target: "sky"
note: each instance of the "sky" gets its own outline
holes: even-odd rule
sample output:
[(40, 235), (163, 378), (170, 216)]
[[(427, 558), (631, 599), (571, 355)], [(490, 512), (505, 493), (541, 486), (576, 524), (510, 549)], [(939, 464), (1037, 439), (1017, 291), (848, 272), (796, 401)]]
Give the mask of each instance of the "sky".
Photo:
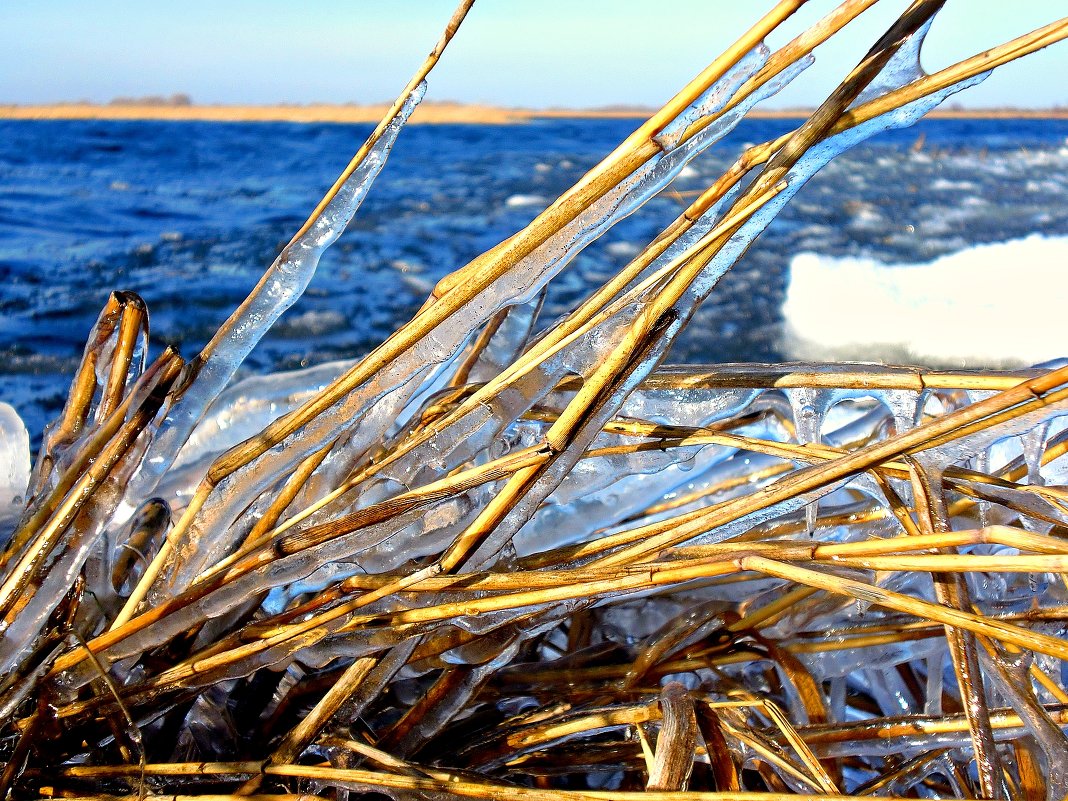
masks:
[[(41, 103), (187, 93), (198, 103), (248, 104), (377, 102), (393, 99), (435, 43), (456, 0), (184, 0), (178, 2), (43, 0), (3, 4), (0, 16), (7, 34), (0, 52), (0, 103)], [(773, 0), (479, 0), (431, 78), (428, 99), (538, 108), (619, 105), (659, 106), (771, 6)], [(1066, 0), (949, 0), (924, 46), (923, 67), (930, 72), (1067, 14)], [(1000, 69), (983, 84), (960, 96), (959, 103), (971, 107), (1068, 107), (1068, 45), (1067, 41)], [(817, 52), (817, 64), (767, 105), (773, 107), (817, 105), (908, 2), (883, 0), (847, 28), (850, 43), (826, 45)], [(810, 0), (788, 27), (768, 40), (779, 46), (834, 7), (834, 0)]]

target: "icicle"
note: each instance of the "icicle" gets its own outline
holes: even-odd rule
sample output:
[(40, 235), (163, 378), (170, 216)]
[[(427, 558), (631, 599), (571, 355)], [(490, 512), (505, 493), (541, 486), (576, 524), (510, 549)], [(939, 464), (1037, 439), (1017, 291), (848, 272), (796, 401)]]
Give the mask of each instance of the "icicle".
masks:
[(813, 502), (845, 486), (847, 479), (839, 481), (796, 496), (751, 513), (740, 518), (712, 529), (692, 539), (691, 544), (711, 544), (725, 541), (767, 522), (801, 510)]
[(305, 679), (307, 672), (300, 664), (290, 664), (284, 671), (270, 699), (264, 706), (259, 718), (260, 723), (267, 721), (278, 712), (278, 710), (286, 704), (292, 691)]
[[(977, 472), (989, 474), (991, 457), (990, 448), (991, 442), (986, 447), (982, 447), (972, 455), (973, 467)], [(980, 526), (984, 527), (990, 525), (991, 505), (987, 500), (979, 500), (977, 506)], [(966, 393), (970, 403), (975, 404), (993, 396), (995, 392), (991, 391), (971, 390)]]
[(939, 447), (925, 450), (931, 459), (939, 461), (943, 466), (960, 463), (965, 460), (989, 453), (990, 448), (996, 443), (1014, 436), (1021, 437), (1038, 426), (1047, 424), (1058, 417), (1068, 415), (1068, 401), (1062, 399), (1039, 407), (1002, 424), (980, 430), (968, 436), (956, 438)]
[(942, 711), (942, 702), (944, 671), (948, 666), (947, 654), (942, 648), (939, 652), (927, 658), (926, 697), (923, 714), (928, 715), (940, 715)]
[[(808, 387), (786, 389), (785, 393), (790, 403), (792, 409), (797, 442), (802, 445), (821, 443), (821, 432), (825, 415), (835, 400), (833, 391)], [(809, 536), (813, 535), (818, 515), (818, 500), (806, 505), (805, 510), (806, 531)]]
[(1044, 452), (1047, 435), (1051, 420), (1045, 420), (1021, 436), (1024, 461), (1027, 468), (1027, 483), (1031, 486), (1041, 486), (1045, 484), (1041, 474), (1041, 462)]
[(873, 669), (864, 671), (869, 678), (869, 687), (873, 697), (880, 705), (884, 714), (888, 716), (913, 714), (917, 712), (911, 700), (911, 695), (896, 670)]
[(918, 422), (918, 417), (927, 393), (908, 390), (883, 390), (877, 393), (872, 393), (890, 412), (893, 418), (895, 434), (901, 434), (915, 427)]
[[(1046, 492), (1040, 485), (1034, 492), (1029, 485), (1023, 485), (1019, 488), (966, 480), (960, 482), (965, 486), (970, 487), (978, 497), (999, 502), (1015, 510), (1020, 510), (1050, 524), (1061, 526), (1068, 525), (1068, 510), (1066, 506), (1064, 493), (1053, 488)], [(1049, 530), (1047, 526), (1043, 528), (1028, 529), (1042, 531)]]
[[(865, 88), (850, 106), (854, 108), (900, 87), (925, 77), (927, 73), (921, 68), (920, 57), (922, 46), (933, 22), (933, 16), (907, 38), (890, 58), (880, 72)], [(984, 73), (983, 78), (990, 73)]]
[(845, 678), (839, 676), (831, 679), (829, 683), (828, 702), (828, 716), (829, 722), (844, 722), (847, 720), (846, 715), (847, 683)]
[(225, 752), (220, 750), (222, 744), (237, 741), (237, 726), (232, 715), (229, 696), (233, 689), (233, 682), (222, 682), (197, 695), (182, 724), (177, 742), (169, 758), (175, 761), (210, 761), (224, 757)]
[(274, 323), (303, 293), (313, 276), (323, 253), (343, 232), (359, 208), (374, 181), (380, 173), (401, 130), (426, 92), (425, 80), (406, 99), (399, 112), (307, 231), (285, 248), (243, 304), (220, 329), (213, 339), (210, 354), (187, 379), (193, 382), (168, 410), (156, 433), (143, 466), (131, 482), (127, 495), (129, 511), (153, 490), (172, 463), (192, 431), (249, 353)]

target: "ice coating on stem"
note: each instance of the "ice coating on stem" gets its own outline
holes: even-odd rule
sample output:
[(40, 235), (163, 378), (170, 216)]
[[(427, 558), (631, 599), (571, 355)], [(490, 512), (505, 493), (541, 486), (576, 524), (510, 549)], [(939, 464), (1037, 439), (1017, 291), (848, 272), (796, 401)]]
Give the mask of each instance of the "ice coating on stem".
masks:
[(654, 338), (645, 351), (633, 354), (637, 361), (626, 376), (610, 389), (607, 395), (596, 408), (588, 409), (587, 415), (571, 438), (563, 452), (554, 455), (542, 469), (537, 478), (473, 554), (466, 569), (486, 569), (494, 562), (501, 551), (530, 519), (544, 500), (553, 492), (570, 472), (606, 422), (614, 416), (626, 398), (656, 365), (683, 324), (678, 317), (672, 317), (660, 331), (653, 330), (652, 334)]
[[(952, 94), (985, 78), (984, 74), (957, 84), (869, 121), (818, 144), (791, 169), (786, 179), (786, 187), (768, 202), (742, 227), (720, 251), (692, 284), (679, 308), (684, 319), (688, 319), (697, 306), (748, 246), (806, 181), (834, 157), (877, 132), (891, 128), (907, 126)], [(758, 523), (783, 513), (798, 499), (782, 503), (783, 508), (772, 515), (768, 509), (752, 515)], [(896, 86), (904, 79), (898, 75), (899, 66), (896, 61), (888, 65), (895, 74), (891, 75), (885, 70), (881, 74)], [(713, 541), (730, 536), (735, 526), (727, 525)], [(808, 494), (813, 500), (825, 493), (825, 489)], [(814, 510), (807, 513), (810, 524), (814, 523)], [(750, 520), (748, 516), (741, 521), (743, 527)]]
[[(683, 148), (677, 148), (658, 158), (653, 169), (643, 168), (584, 213), (580, 219), (566, 227), (556, 239), (572, 238), (573, 244), (561, 260), (561, 267), (580, 249), (598, 236), (612, 224), (628, 214), (671, 180), (693, 158), (731, 130), (754, 104), (778, 92), (810, 64), (812, 59), (802, 59), (704, 130)], [(702, 216), (687, 233), (642, 274), (657, 269), (695, 241), (714, 225), (721, 204), (717, 204)], [(762, 66), (763, 58), (755, 51), (708, 91), (718, 98), (722, 93), (721, 84), (733, 92), (736, 87)], [(586, 345), (572, 351), (577, 355), (567, 359), (567, 368), (581, 374), (598, 361), (596, 350), (586, 357)], [(549, 249), (545, 243), (523, 262), (535, 265), (544, 258), (540, 251)], [(610, 325), (617, 330), (621, 328), (621, 320), (632, 318), (632, 312), (622, 311)], [(441, 438), (467, 442), (468, 436), (455, 436), (457, 431), (451, 431), (449, 437)], [(600, 218), (600, 224), (584, 233), (581, 228)], [(703, 105), (704, 113), (715, 112), (721, 105)], [(687, 128), (696, 118), (688, 112), (684, 112)], [(600, 334), (606, 348), (613, 335)], [(502, 418), (502, 425), (514, 417), (507, 415)], [(578, 236), (572, 233), (576, 228), (581, 232)], [(522, 411), (516, 408), (513, 415)]]
[[(582, 459), (570, 472), (516, 536), (514, 546), (521, 556), (564, 544), (582, 541), (599, 528), (608, 527), (648, 507), (650, 499), (669, 496), (677, 491), (691, 491), (708, 476), (711, 484), (721, 478), (718, 467), (738, 453), (735, 448), (721, 446), (691, 446)], [(619, 416), (678, 426), (703, 427), (740, 411), (758, 394), (758, 390), (689, 390), (685, 392), (639, 388), (633, 391), (618, 412)], [(644, 441), (640, 438), (601, 435), (591, 444), (593, 448)], [(763, 426), (757, 426), (761, 434), (767, 433)]]
[[(583, 337), (539, 365), (530, 373), (511, 383), (507, 390), (478, 404), (451, 424), (438, 428), (429, 440), (378, 471), (375, 477), (361, 486), (359, 495), (349, 508), (354, 509), (390, 497), (400, 488), (420, 486), (471, 460), (501, 456), (518, 447), (528, 447), (536, 444), (541, 435), (541, 425), (514, 422), (534, 403), (545, 395), (576, 363), (585, 364), (596, 356), (584, 353), (587, 349), (606, 346), (603, 335), (595, 344)], [(413, 539), (409, 536), (399, 537), (369, 551), (359, 558), (367, 568), (388, 569), (401, 563), (413, 553), (424, 554), (445, 546), (452, 535), (445, 530)], [(617, 336), (624, 327), (621, 323), (611, 337)]]
[[(168, 614), (150, 626), (121, 640), (104, 652), (110, 661), (116, 662), (162, 644), (199, 621), (225, 616), (253, 597), (274, 588), (283, 587), (301, 590), (300, 583), (325, 565), (342, 565), (327, 578), (338, 579), (358, 571), (355, 566), (345, 566), (346, 561), (362, 563), (359, 572), (393, 566), (376, 564), (367, 554), (378, 544), (407, 532), (404, 544), (409, 545), (423, 534), (434, 534), (439, 549), (456, 535), (456, 528), (467, 524), (479, 507), (473, 502), (465, 502), (463, 496), (457, 496), (395, 517), (385, 522), (360, 528), (350, 533), (338, 536), (311, 549), (300, 550), (277, 558), (225, 583), (204, 596)], [(289, 598), (277, 597), (269, 600), (275, 612)], [(84, 675), (85, 681), (92, 678), (91, 666)], [(302, 589), (312, 589), (313, 584)]]
[[(686, 164), (733, 128), (754, 104), (778, 91), (812, 62), (806, 58), (794, 64), (775, 79), (682, 145), (658, 158), (652, 168), (648, 165), (596, 203), (562, 233), (576, 227), (587, 218), (599, 222), (596, 227), (580, 233), (561, 259), (564, 263), (610, 225), (630, 213), (679, 173)], [(524, 409), (514, 409), (512, 415), (503, 415), (495, 428), (480, 425), (461, 433), (454, 427), (435, 436), (435, 440), (450, 443), (447, 447), (453, 453), (458, 449), (469, 456), (492, 441), (487, 435), (495, 436), (507, 422)], [(617, 335), (594, 329), (582, 337), (588, 345), (572, 345), (567, 349), (574, 354), (567, 361), (567, 368), (583, 376), (598, 363)], [(662, 266), (668, 258), (691, 246), (715, 224), (722, 204), (717, 204), (700, 218), (685, 235), (644, 271), (643, 275)], [(723, 79), (729, 87), (740, 82), (761, 66), (761, 59), (755, 58), (739, 66), (743, 72), (733, 72)], [(632, 319), (636, 310), (624, 309), (607, 323), (617, 332)], [(389, 476), (410, 486), (414, 478), (410, 475), (398, 475), (398, 465), (391, 468)], [(464, 460), (455, 458), (436, 466), (441, 471), (447, 470)], [(409, 461), (424, 469), (427, 463), (412, 452)], [(536, 383), (525, 381), (528, 386), (536, 387), (538, 395), (544, 393), (545, 382)], [(609, 207), (611, 213), (593, 212), (599, 207)], [(427, 447), (440, 453), (442, 449), (429, 442)], [(549, 242), (525, 260), (530, 262)], [(480, 438), (472, 439), (474, 430), (479, 430)], [(534, 403), (536, 395), (527, 402)]]
[[(719, 503), (764, 486), (790, 467), (780, 459), (762, 454), (738, 452), (699, 474), (692, 477), (675, 491), (667, 493), (661, 500), (663, 506), (661, 510), (634, 520), (631, 525), (642, 526)], [(618, 530), (613, 527), (607, 531), (614, 532)]]
[(639, 387), (628, 398), (620, 410), (621, 417), (635, 418), (651, 422), (691, 427), (703, 427), (733, 415), (747, 406), (760, 394), (760, 390), (744, 388), (740, 389), (710, 389), (688, 388), (684, 391), (672, 389), (660, 389)]
[(796, 512), (826, 496), (845, 485), (846, 480), (842, 480), (809, 491), (757, 510), (735, 520), (709, 528), (704, 532), (695, 536), (690, 542), (697, 544), (712, 544), (726, 541), (768, 522)]
[(274, 420), (305, 402), (352, 365), (352, 361), (336, 361), (299, 370), (252, 377), (239, 382), (222, 393), (190, 435), (171, 468), (163, 476), (155, 491), (156, 495), (168, 499), (176, 513), (181, 512), (206, 474), (214, 459), (231, 447), (255, 435)]
[[(534, 297), (577, 253), (615, 223), (630, 214), (674, 179), (686, 164), (733, 128), (745, 113), (742, 107), (707, 127), (678, 147), (650, 160), (519, 263), (462, 306), (383, 369), (336, 404), (331, 411), (312, 420), (281, 444), (224, 480), (187, 531), (183, 550), (174, 557), (180, 576), (172, 566), (156, 590), (169, 595), (168, 585), (182, 587), (232, 546), (225, 536), (200, 549), (203, 530), (220, 532), (228, 530), (236, 516), (268, 485), (266, 477), (284, 475), (306, 456), (343, 432), (349, 432), (347, 446), (359, 454), (382, 436), (389, 426), (372, 424), (372, 419), (395, 420), (428, 373), (453, 356), (475, 331), (504, 307)], [(360, 420), (358, 428), (351, 427), (354, 420)]]
[(545, 297), (544, 290), (533, 300), (509, 307), (505, 313), (505, 317), (496, 328), (468, 371), (467, 382), (472, 383), (484, 383), (499, 375), (506, 367), (512, 364), (530, 340)]
[(1062, 800), (1068, 793), (1068, 738), (1038, 702), (1033, 691), (1031, 677), (1028, 671), (1032, 657), (1027, 653), (1010, 654), (996, 651), (992, 654), (984, 650), (980, 652), (986, 665), (994, 669), (986, 671), (996, 680), (1001, 692), (1019, 716), (1045, 757), (1046, 801)]
[[(124, 316), (128, 312), (144, 315), (135, 339), (133, 354), (119, 394), (126, 395), (142, 371), (147, 330), (147, 314), (142, 300), (132, 293), (113, 292), (92, 327), (83, 352), (78, 372), (72, 381), (67, 400), (59, 417), (46, 427), (39, 452), (32, 471), (27, 494), (30, 500), (24, 519), (45, 501), (64, 473), (78, 457), (81, 445), (86, 443), (103, 422), (102, 391), (111, 372)], [(83, 376), (92, 375), (92, 386), (80, 387)], [(87, 389), (92, 397), (84, 394)]]
[[(730, 240), (711, 261), (691, 286), (686, 297), (680, 304), (683, 315), (688, 317), (721, 277), (804, 183), (835, 156), (882, 130), (910, 125), (918, 118), (952, 94), (985, 78), (988, 73), (984, 73), (880, 116), (818, 144), (795, 165), (787, 175), (785, 188), (765, 204)], [(824, 487), (746, 516), (703, 536), (702, 541), (717, 542), (734, 535), (754, 523), (763, 522), (798, 507), (799, 501), (811, 502), (829, 491), (831, 487)]]
[(821, 142), (812, 147), (786, 175), (784, 188), (768, 201), (739, 230), (718, 253), (691, 287), (689, 293), (696, 300), (703, 299), (716, 283), (807, 181), (835, 157), (880, 132), (909, 126), (953, 94), (981, 82), (990, 74), (983, 73), (867, 121)]
[(249, 377), (226, 389), (211, 405), (177, 454), (171, 469), (177, 469), (221, 452), (257, 434), (271, 422), (311, 398), (353, 365), (351, 361), (333, 361), (298, 370)]
[(670, 452), (650, 452), (585, 459), (575, 466), (527, 524), (520, 529), (513, 543), (517, 553), (521, 556), (584, 540), (596, 530), (645, 509), (650, 498), (660, 497), (688, 481), (694, 472), (700, 472), (728, 456), (728, 449), (707, 446), (699, 449), (672, 448)]
[[(735, 186), (693, 221), (689, 228), (631, 282), (629, 289), (667, 265), (689, 250), (711, 231), (720, 220), (724, 209), (728, 209), (741, 191), (741, 186)], [(726, 112), (710, 127), (718, 130), (726, 125), (726, 132), (734, 128), (741, 119), (760, 102), (773, 96), (814, 63), (814, 58), (809, 55), (790, 65), (774, 78)]]
[(746, 80), (766, 65), (771, 50), (762, 42), (756, 47), (746, 54), (718, 81), (711, 86), (686, 109), (667, 125), (654, 139), (666, 150), (670, 150), (678, 146), (689, 127), (700, 119), (721, 111), (731, 97)]
[(14, 669), (25, 652), (40, 634), (48, 619), (83, 568), (91, 553), (100, 547), (109, 548), (104, 534), (108, 531), (109, 520), (122, 495), (122, 491), (139, 461), (147, 439), (143, 431), (138, 440), (92, 492), (63, 533), (63, 543), (56, 551), (58, 555), (31, 596), (22, 605), (19, 612), (0, 636), (0, 669), (7, 671)]
[(864, 89), (850, 107), (855, 108), (888, 92), (927, 76), (920, 63), (920, 57), (923, 44), (934, 20), (933, 16), (904, 41), (888, 60), (882, 69)]
[[(263, 492), (310, 454), (359, 423), (359, 438), (350, 438), (350, 446), (363, 450), (395, 420), (398, 407), (382, 399), (392, 389), (394, 398), (414, 392), (430, 368), (423, 366), (398, 387), (387, 384), (377, 376), (369, 384), (370, 398), (364, 395), (346, 396), (305, 428), (297, 431), (257, 459), (222, 480), (188, 527), (182, 545), (175, 553), (168, 572), (182, 565), (181, 573), (170, 577), (163, 572), (152, 590), (165, 598), (186, 585), (233, 547), (234, 533), (230, 530), (237, 517)], [(201, 540), (206, 533), (211, 535), (201, 548)]]
[(209, 355), (189, 378), (193, 381), (169, 409), (159, 427), (142, 468), (131, 482), (128, 495), (134, 502), (151, 492), (172, 463), (193, 429), (250, 352), (279, 317), (298, 300), (313, 277), (322, 254), (339, 237), (353, 217), (382, 169), (401, 130), (425, 93), (426, 81), (419, 84), (405, 100), (396, 117), (390, 121), (378, 140), (305, 233), (285, 248), (243, 304), (215, 335)]
[(435, 478), (493, 448), (505, 445), (501, 434), (535, 404), (541, 402), (566, 375), (580, 372), (585, 365), (595, 362), (601, 353), (621, 336), (638, 308), (629, 306), (599, 328), (597, 336), (581, 336), (542, 361), (526, 374), (511, 378), (503, 390), (477, 404), (469, 411), (447, 425), (436, 427), (429, 438), (417, 448), (404, 454), (379, 473), (382, 477), (406, 486), (418, 486)]

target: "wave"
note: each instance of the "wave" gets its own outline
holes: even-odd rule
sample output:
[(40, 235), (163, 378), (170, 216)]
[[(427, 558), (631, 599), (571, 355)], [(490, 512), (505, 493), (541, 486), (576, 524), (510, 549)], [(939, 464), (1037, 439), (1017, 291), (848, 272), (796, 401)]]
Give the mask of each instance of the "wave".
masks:
[(783, 350), (792, 358), (815, 360), (871, 360), (914, 363), (946, 367), (1017, 367), (1048, 361), (1068, 355), (1068, 317), (1064, 313), (1064, 280), (1068, 265), (1068, 238), (1036, 235), (1012, 241), (974, 246), (925, 264), (882, 264), (871, 259), (827, 257), (813, 253), (800, 253), (791, 260), (787, 295), (783, 306), (784, 326)]

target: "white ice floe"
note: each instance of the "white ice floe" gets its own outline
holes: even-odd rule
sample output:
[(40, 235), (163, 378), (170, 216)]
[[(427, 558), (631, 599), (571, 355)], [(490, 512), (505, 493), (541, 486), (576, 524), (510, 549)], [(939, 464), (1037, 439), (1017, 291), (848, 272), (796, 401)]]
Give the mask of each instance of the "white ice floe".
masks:
[(1068, 317), (1065, 313), (1065, 278), (1068, 273), (1068, 237), (1031, 236), (1024, 239), (972, 247), (926, 264), (888, 265), (869, 259), (827, 257), (811, 253), (798, 254), (791, 262), (788, 293), (784, 305), (784, 346), (790, 357), (808, 359), (870, 359), (949, 366), (1023, 366), (1068, 356)]

